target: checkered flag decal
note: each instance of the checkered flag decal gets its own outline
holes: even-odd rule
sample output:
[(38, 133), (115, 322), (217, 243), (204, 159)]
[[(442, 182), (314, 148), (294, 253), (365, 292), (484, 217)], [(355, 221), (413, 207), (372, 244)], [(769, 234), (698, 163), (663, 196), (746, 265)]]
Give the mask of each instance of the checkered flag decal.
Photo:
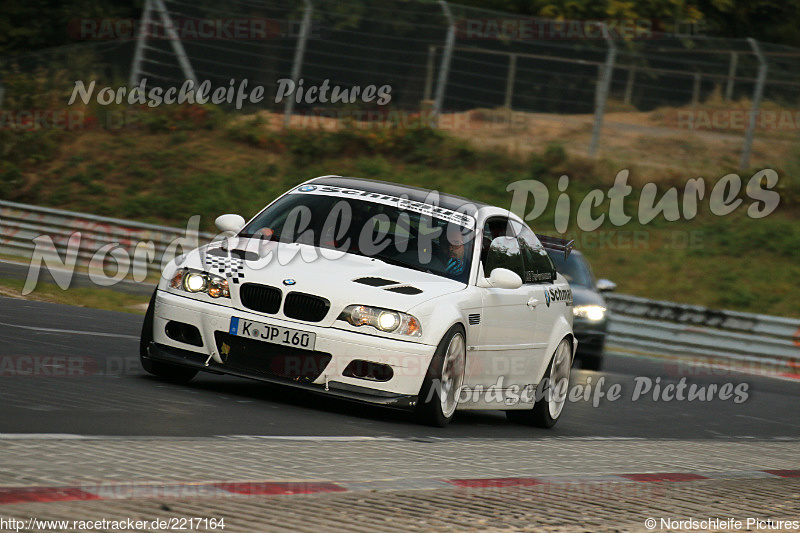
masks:
[(220, 274), (231, 280), (235, 284), (239, 284), (239, 280), (244, 278), (244, 274), (243, 269), (244, 265), (244, 261), (238, 258), (228, 257), (223, 257), (210, 255), (206, 257), (208, 263), (211, 268), (216, 270)]

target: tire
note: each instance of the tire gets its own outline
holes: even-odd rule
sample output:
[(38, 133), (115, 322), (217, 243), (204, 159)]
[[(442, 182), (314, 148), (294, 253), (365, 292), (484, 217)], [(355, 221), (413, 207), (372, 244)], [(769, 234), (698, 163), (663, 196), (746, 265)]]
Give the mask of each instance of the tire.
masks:
[(153, 339), (154, 309), (155, 305), (156, 291), (154, 291), (149, 303), (148, 308), (146, 312), (140, 337), (140, 362), (145, 371), (158, 377), (177, 383), (184, 383), (188, 382), (195, 377), (198, 372), (197, 370), (152, 360), (147, 357), (147, 347)]
[(466, 358), (466, 350), (465, 331), (462, 325), (456, 324), (448, 330), (439, 344), (431, 361), (420, 391), (417, 409), (417, 414), (421, 422), (436, 427), (445, 427), (453, 418), (458, 402), (458, 397), (463, 381)]
[[(552, 357), (542, 380), (545, 387), (543, 391), (536, 390), (538, 399), (531, 410), (514, 410), (506, 411), (506, 415), (509, 421), (546, 429), (552, 428), (560, 418), (566, 403), (566, 397), (569, 387), (569, 380), (572, 361), (572, 347), (570, 342), (566, 337), (558, 345)], [(566, 379), (565, 385), (560, 386), (564, 379)], [(553, 383), (557, 384), (554, 390)]]
[(577, 363), (579, 362), (581, 369), (596, 371), (602, 371), (604, 360), (604, 353), (605, 337), (602, 337), (598, 340), (594, 340), (585, 344), (579, 344), (575, 358)]
[(596, 371), (602, 370), (603, 362), (603, 358), (602, 354), (594, 354), (590, 355), (583, 355), (580, 359), (580, 363), (581, 369)]

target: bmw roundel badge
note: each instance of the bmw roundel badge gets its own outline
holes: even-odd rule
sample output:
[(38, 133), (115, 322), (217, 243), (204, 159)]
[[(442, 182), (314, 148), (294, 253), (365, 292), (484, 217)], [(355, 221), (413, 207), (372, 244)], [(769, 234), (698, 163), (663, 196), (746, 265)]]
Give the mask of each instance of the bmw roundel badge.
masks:
[(283, 280), (283, 284), (287, 286), (292, 286), (296, 284), (296, 280), (289, 278)]
[(298, 188), (298, 191), (303, 192), (308, 192), (316, 190), (317, 187), (313, 185), (306, 185)]

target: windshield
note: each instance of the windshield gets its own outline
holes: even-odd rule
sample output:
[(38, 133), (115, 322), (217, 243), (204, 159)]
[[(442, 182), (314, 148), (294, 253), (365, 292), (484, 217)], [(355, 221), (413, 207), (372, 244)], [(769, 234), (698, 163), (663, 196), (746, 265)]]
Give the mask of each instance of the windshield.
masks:
[[(387, 263), (426, 272), (466, 283), (470, 269), (474, 238), (474, 231), (452, 221), (447, 220), (402, 206), (338, 196), (308, 193), (291, 193), (278, 200), (242, 229), (239, 236), (250, 237), (271, 234), (271, 240), (283, 243), (301, 243), (379, 259)], [(446, 215), (452, 211), (438, 209)]]
[(585, 262), (579, 254), (570, 254), (566, 260), (564, 257), (564, 253), (559, 251), (547, 251), (555, 265), (556, 270), (564, 276), (571, 285), (577, 285), (593, 289), (594, 285), (592, 276)]

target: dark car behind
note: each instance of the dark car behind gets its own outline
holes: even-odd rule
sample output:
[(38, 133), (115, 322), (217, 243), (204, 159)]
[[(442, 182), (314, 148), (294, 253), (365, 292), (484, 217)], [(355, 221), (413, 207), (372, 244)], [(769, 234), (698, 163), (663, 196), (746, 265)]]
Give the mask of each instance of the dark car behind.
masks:
[(562, 252), (548, 251), (558, 271), (565, 276), (569, 282), (573, 293), (573, 308), (574, 318), (573, 329), (578, 342), (578, 349), (576, 355), (576, 361), (580, 361), (581, 368), (599, 371), (602, 367), (604, 346), (608, 328), (609, 316), (607, 305), (601, 293), (613, 290), (617, 286), (612, 282), (603, 278), (596, 282), (589, 265), (584, 256), (578, 251), (572, 251), (566, 259)]

